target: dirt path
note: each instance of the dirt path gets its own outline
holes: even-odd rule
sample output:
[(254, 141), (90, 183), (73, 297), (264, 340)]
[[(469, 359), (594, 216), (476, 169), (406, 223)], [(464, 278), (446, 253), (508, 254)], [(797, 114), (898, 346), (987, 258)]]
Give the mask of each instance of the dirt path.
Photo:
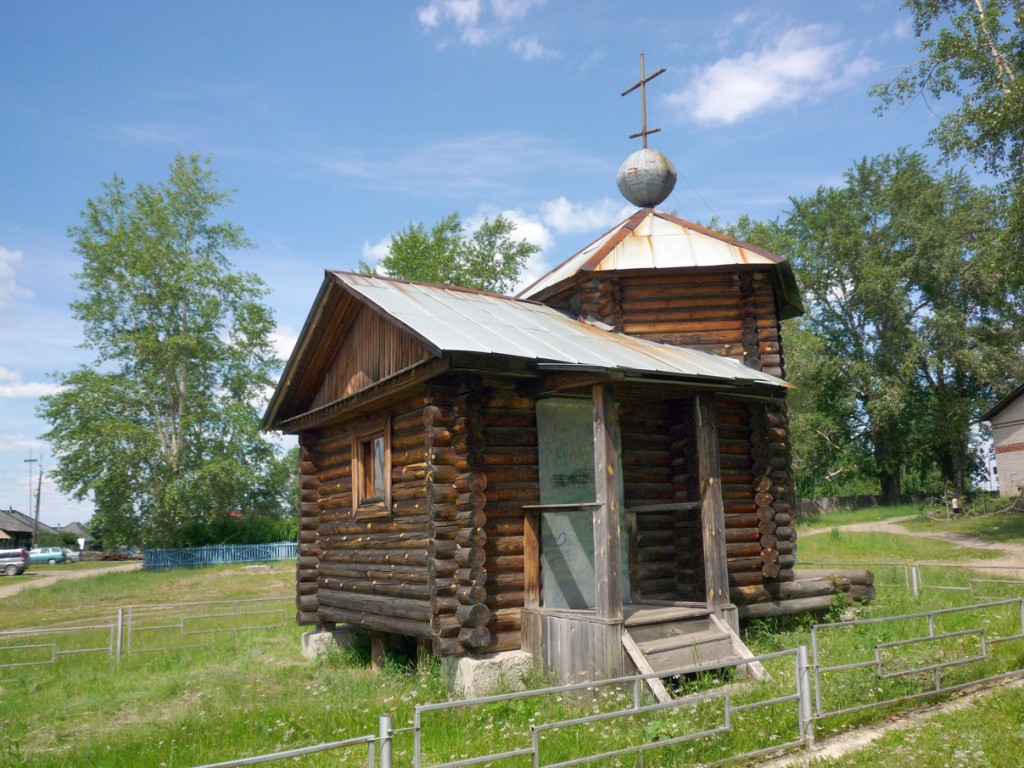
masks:
[(866, 747), (890, 731), (906, 730), (924, 724), (934, 715), (961, 710), (971, 706), (980, 698), (993, 691), (997, 687), (1019, 687), (1024, 685), (1024, 680), (1018, 679), (999, 686), (988, 687), (975, 691), (957, 695), (952, 699), (934, 705), (917, 708), (900, 717), (877, 726), (866, 727), (816, 742), (813, 750), (798, 752), (761, 762), (755, 764), (761, 768), (809, 768), (816, 760), (828, 758), (838, 758)]
[[(888, 732), (916, 727), (934, 715), (970, 707), (978, 698), (985, 695), (993, 689), (986, 688), (933, 705), (916, 709), (903, 716), (876, 726), (864, 728), (816, 742), (814, 750), (787, 755), (756, 764), (765, 768), (798, 768), (810, 765), (820, 758), (836, 758), (864, 748)], [(834, 527), (847, 532), (876, 532), (946, 541), (968, 549), (1001, 551), (1005, 556), (994, 559), (957, 561), (978, 568), (1024, 568), (1024, 545), (989, 542), (961, 534), (942, 531), (911, 531), (900, 524), (916, 516), (907, 516), (878, 522), (841, 525)], [(817, 528), (800, 532), (800, 537), (814, 536), (829, 532), (832, 528)], [(1005, 685), (1010, 686), (1024, 686), (1024, 680), (1018, 679)]]
[[(849, 532), (874, 532), (939, 540), (954, 543), (966, 549), (997, 551), (1004, 553), (1002, 557), (985, 559), (957, 560), (958, 564), (975, 567), (981, 569), (1024, 568), (1024, 544), (1000, 543), (986, 541), (961, 534), (943, 531), (939, 529), (932, 531), (912, 531), (903, 526), (901, 522), (916, 519), (916, 516), (905, 516), (882, 521), (834, 526), (839, 530)], [(800, 538), (826, 533), (833, 529), (824, 527), (799, 532)], [(941, 522), (934, 525), (941, 526)]]
[(18, 593), (25, 589), (48, 586), (59, 581), (81, 579), (113, 572), (136, 570), (141, 569), (141, 564), (137, 562), (103, 568), (73, 569), (73, 567), (58, 566), (54, 568), (36, 569), (31, 568), (23, 575), (12, 577), (3, 577), (0, 581), (0, 600)]

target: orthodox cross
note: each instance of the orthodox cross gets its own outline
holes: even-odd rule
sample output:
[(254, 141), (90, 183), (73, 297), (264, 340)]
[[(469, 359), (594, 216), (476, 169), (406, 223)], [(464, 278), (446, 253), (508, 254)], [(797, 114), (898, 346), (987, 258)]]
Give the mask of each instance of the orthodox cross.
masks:
[(621, 93), (623, 97), (639, 87), (641, 92), (642, 122), (642, 130), (629, 136), (630, 139), (642, 137), (643, 144), (643, 148), (647, 149), (647, 136), (661, 130), (660, 128), (656, 128), (648, 130), (647, 126), (646, 103), (646, 83), (652, 80), (667, 70), (663, 67), (649, 76), (645, 76), (644, 53), (640, 53), (640, 80)]

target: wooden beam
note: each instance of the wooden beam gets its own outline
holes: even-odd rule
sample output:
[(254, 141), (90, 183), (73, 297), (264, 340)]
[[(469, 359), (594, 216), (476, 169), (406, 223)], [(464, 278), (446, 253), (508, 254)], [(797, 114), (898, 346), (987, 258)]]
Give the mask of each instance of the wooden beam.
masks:
[(696, 399), (695, 413), (699, 483), (702, 506), (701, 515), (706, 587), (709, 606), (719, 613), (729, 602), (729, 586), (726, 548), (724, 507), (721, 489), (721, 474), (719, 454), (717, 420), (715, 401), (713, 393), (702, 393)]
[(594, 405), (594, 461), (596, 500), (600, 505), (594, 512), (593, 528), (594, 534), (594, 565), (596, 616), (603, 619), (622, 620), (622, 600), (620, 543), (621, 539), (619, 512), (624, 506), (620, 496), (618, 479), (619, 465), (615, 436), (617, 432), (617, 415), (611, 387), (606, 384), (596, 384), (592, 390)]
[(538, 510), (524, 510), (524, 608), (539, 608), (540, 598), (540, 514)]

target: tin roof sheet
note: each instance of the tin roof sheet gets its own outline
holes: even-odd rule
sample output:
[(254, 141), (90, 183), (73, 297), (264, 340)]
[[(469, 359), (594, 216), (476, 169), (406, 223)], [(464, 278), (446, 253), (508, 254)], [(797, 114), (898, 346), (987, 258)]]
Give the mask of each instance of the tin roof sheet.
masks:
[(545, 305), (484, 292), (446, 286), (437, 286), (343, 272), (330, 272), (337, 283), (368, 302), (406, 328), (423, 342), (439, 352), (461, 352), (506, 355), (548, 363), (684, 377), (706, 378), (741, 383), (786, 387), (791, 386), (782, 380), (747, 367), (737, 361), (690, 349), (663, 344), (616, 333), (576, 320), (561, 312)]
[(632, 215), (521, 292), (519, 298), (537, 297), (581, 271), (687, 268), (702, 268), (733, 265), (776, 265), (786, 262), (783, 258), (752, 245), (705, 228), (677, 217), (646, 207)]

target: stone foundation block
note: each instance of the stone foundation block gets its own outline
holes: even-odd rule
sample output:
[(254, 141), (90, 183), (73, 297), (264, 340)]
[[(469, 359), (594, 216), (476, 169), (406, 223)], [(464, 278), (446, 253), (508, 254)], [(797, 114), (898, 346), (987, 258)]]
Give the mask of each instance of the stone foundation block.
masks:
[(302, 653), (304, 657), (311, 660), (317, 657), (342, 648), (350, 647), (355, 643), (358, 630), (354, 627), (343, 625), (331, 631), (327, 630), (313, 630), (302, 635)]
[(475, 657), (446, 657), (441, 660), (449, 690), (464, 698), (474, 698), (514, 690), (522, 690), (525, 686), (524, 681), (533, 669), (535, 661), (534, 656), (526, 651), (516, 650)]

